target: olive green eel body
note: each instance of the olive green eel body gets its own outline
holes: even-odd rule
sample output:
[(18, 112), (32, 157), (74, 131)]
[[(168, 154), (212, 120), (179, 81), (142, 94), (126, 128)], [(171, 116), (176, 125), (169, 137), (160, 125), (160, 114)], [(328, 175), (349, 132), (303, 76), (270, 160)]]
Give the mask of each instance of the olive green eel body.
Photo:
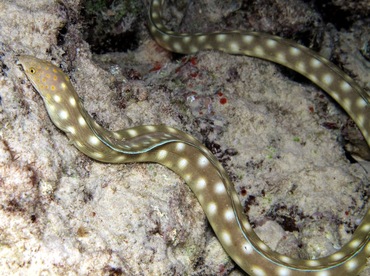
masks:
[[(48, 62), (29, 56), (20, 56), (19, 62), (35, 88), (42, 97), (51, 119), (58, 128), (65, 132), (75, 147), (91, 158), (102, 162), (115, 163), (142, 162), (153, 162), (161, 164), (172, 170), (183, 178), (195, 194), (219, 240), (227, 253), (242, 269), (251, 275), (278, 275), (282, 276), (307, 274), (320, 276), (339, 275), (357, 275), (370, 255), (370, 214), (369, 210), (349, 242), (338, 251), (324, 258), (313, 260), (298, 260), (276, 253), (263, 243), (255, 233), (244, 214), (237, 194), (226, 171), (210, 151), (190, 135), (171, 127), (160, 125), (141, 126), (115, 131), (108, 131), (97, 124), (84, 109), (78, 96), (68, 78), (59, 68)], [(188, 54), (210, 49), (223, 51), (232, 54), (239, 54), (257, 57), (279, 63), (300, 73), (319, 86), (341, 105), (358, 126), (370, 146), (370, 119), (369, 96), (351, 78), (330, 62), (309, 49), (290, 41), (271, 35), (254, 32), (222, 32), (189, 34), (172, 32), (163, 25), (161, 17), (163, 0), (152, 0), (149, 17), (149, 30), (159, 45), (171, 51)]]

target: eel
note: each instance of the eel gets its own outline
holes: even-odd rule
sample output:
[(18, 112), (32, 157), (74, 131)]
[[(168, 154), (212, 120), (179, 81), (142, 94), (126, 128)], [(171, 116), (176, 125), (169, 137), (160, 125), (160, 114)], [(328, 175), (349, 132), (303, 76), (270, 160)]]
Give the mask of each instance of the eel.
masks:
[[(337, 275), (356, 275), (362, 270), (370, 253), (370, 209), (366, 214), (350, 240), (338, 251), (328, 256), (319, 259), (305, 260), (295, 259), (278, 253), (270, 249), (254, 232), (244, 213), (236, 191), (226, 171), (213, 154), (195, 138), (177, 129), (163, 125), (146, 125), (115, 131), (106, 130), (94, 121), (84, 108), (68, 77), (57, 66), (32, 56), (22, 55), (17, 60), (35, 89), (41, 95), (50, 118), (55, 125), (67, 135), (73, 145), (84, 154), (97, 161), (111, 163), (152, 162), (166, 166), (184, 179), (194, 193), (202, 207), (212, 228), (227, 254), (248, 274), (260, 276), (275, 275), (281, 276), (308, 275), (322, 276)], [(188, 54), (204, 50), (220, 50), (228, 53), (252, 56), (278, 63), (302, 74), (324, 90), (341, 105), (358, 126), (369, 146), (370, 144), (370, 120), (369, 95), (353, 80), (336, 66), (313, 51), (296, 43), (279, 37), (257, 32), (242, 32), (238, 31), (190, 34), (173, 32), (165, 27), (162, 22), (162, 0), (152, 0), (149, 12), (149, 31), (158, 44), (171, 51)]]

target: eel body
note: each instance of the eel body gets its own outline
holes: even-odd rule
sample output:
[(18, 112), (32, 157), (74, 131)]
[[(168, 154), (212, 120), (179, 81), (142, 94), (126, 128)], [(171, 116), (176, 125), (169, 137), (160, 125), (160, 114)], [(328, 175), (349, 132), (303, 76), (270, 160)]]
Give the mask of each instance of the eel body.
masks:
[[(141, 126), (115, 131), (108, 131), (97, 124), (84, 109), (79, 98), (67, 76), (57, 67), (50, 63), (30, 56), (20, 56), (19, 61), (26, 75), (43, 99), (52, 122), (68, 136), (74, 146), (89, 157), (102, 162), (115, 163), (142, 162), (153, 162), (161, 164), (172, 170), (183, 178), (197, 197), (215, 233), (226, 252), (244, 271), (251, 275), (278, 275), (282, 276), (310, 274), (319, 276), (340, 275), (355, 275), (360, 272), (370, 254), (370, 211), (368, 211), (349, 242), (338, 251), (326, 257), (313, 260), (297, 260), (273, 251), (256, 235), (243, 212), (238, 196), (225, 170), (209, 150), (193, 137), (172, 127), (161, 125), (157, 126), (153, 125)], [(171, 51), (182, 53), (193, 53), (203, 50), (212, 49), (224, 51), (231, 54), (241, 54), (257, 57), (279, 63), (304, 75), (324, 90), (341, 105), (358, 126), (367, 142), (370, 146), (370, 119), (369, 96), (347, 75), (334, 65), (314, 52), (293, 42), (274, 36), (253, 32), (226, 32), (187, 34), (170, 31), (162, 24), (161, 13), (163, 1), (153, 0), (150, 7), (149, 22), (149, 29), (152, 35), (161, 46)]]

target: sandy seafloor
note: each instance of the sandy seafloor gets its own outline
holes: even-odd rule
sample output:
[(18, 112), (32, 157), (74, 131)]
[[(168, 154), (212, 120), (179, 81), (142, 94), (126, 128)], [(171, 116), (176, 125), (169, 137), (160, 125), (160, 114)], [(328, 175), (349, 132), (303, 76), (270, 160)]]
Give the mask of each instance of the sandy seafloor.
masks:
[[(346, 242), (368, 208), (369, 182), (369, 166), (367, 149), (361, 145), (361, 136), (348, 116), (319, 89), (308, 81), (298, 77), (269, 62), (249, 57), (233, 56), (215, 51), (203, 52), (193, 56), (174, 59), (151, 39), (145, 27), (143, 10), (136, 26), (140, 42), (137, 48), (121, 53), (93, 54), (81, 34), (80, 1), (65, 1), (63, 6), (55, 1), (0, 1), (0, 270), (1, 275), (237, 275), (244, 274), (226, 254), (212, 231), (197, 200), (183, 180), (166, 168), (155, 164), (102, 164), (89, 159), (69, 144), (66, 136), (51, 123), (41, 99), (16, 63), (16, 56), (20, 54), (34, 55), (61, 65), (71, 79), (87, 110), (100, 124), (112, 130), (143, 124), (165, 124), (187, 131), (209, 146), (226, 167), (233, 180), (249, 218), (261, 238), (275, 250), (294, 257), (318, 258), (332, 253)], [(256, 12), (241, 27), (272, 32), (292, 33), (309, 22), (322, 22), (321, 54), (335, 57), (362, 87), (369, 89), (370, 63), (360, 51), (369, 39), (369, 23), (360, 15), (350, 28), (339, 28), (321, 21), (321, 15), (309, 5), (299, 1), (287, 1), (275, 19), (267, 17), (276, 3), (256, 1)], [(200, 13), (189, 13), (182, 29), (203, 31), (211, 21), (209, 29), (234, 28), (243, 17), (237, 13), (235, 21), (230, 20), (228, 12), (236, 3), (218, 9), (217, 3), (209, 0), (194, 9)], [(368, 1), (333, 1), (337, 8), (350, 14), (369, 13)], [(359, 151), (361, 162), (350, 162), (344, 150), (345, 146)], [(66, 30), (61, 40), (60, 29)], [(370, 275), (369, 268), (362, 275)]]

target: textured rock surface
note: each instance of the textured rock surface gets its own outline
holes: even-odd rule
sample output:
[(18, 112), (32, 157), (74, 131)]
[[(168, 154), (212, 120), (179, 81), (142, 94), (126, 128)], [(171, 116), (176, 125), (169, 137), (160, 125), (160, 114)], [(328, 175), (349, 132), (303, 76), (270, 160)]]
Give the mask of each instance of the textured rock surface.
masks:
[[(350, 164), (344, 153), (343, 129), (357, 137), (353, 123), (318, 88), (271, 63), (248, 57), (233, 56), (216, 52), (199, 53), (196, 57), (173, 60), (170, 54), (159, 48), (149, 37), (143, 22), (136, 25), (140, 46), (133, 51), (93, 56), (81, 33), (80, 5), (78, 1), (65, 1), (65, 6), (41, 0), (34, 2), (17, 0), (0, 2), (0, 223), (0, 269), (5, 274), (66, 274), (183, 275), (237, 275), (241, 272), (226, 255), (208, 225), (195, 197), (180, 178), (167, 169), (155, 164), (110, 165), (94, 162), (69, 145), (67, 137), (51, 124), (41, 100), (15, 62), (17, 54), (29, 54), (61, 64), (71, 78), (88, 111), (104, 126), (114, 129), (143, 124), (167, 124), (189, 132), (207, 144), (227, 167), (250, 219), (263, 239), (278, 251), (297, 257), (320, 257), (333, 252), (346, 241), (366, 210), (369, 181), (364, 169), (368, 162)], [(357, 18), (356, 27), (338, 31), (333, 22), (321, 22), (322, 16), (313, 9), (313, 4), (291, 1), (280, 10), (283, 15), (277, 21), (266, 17), (273, 12), (275, 2), (256, 1), (252, 7), (245, 7), (237, 1), (226, 1), (219, 11), (216, 4), (198, 2), (205, 10), (195, 7), (181, 28), (192, 31), (205, 29), (208, 13), (212, 17), (213, 29), (240, 27), (241, 22), (247, 22), (241, 27), (274, 32), (306, 42), (301, 34), (309, 32), (307, 37), (325, 56), (332, 57), (354, 75), (362, 86), (369, 87), (369, 63), (357, 51), (366, 40), (366, 24)], [(343, 10), (352, 10), (348, 1), (331, 1)], [(180, 19), (183, 9), (168, 9)], [(173, 20), (168, 24), (175, 27), (179, 21)], [(355, 12), (349, 12), (351, 21)]]

